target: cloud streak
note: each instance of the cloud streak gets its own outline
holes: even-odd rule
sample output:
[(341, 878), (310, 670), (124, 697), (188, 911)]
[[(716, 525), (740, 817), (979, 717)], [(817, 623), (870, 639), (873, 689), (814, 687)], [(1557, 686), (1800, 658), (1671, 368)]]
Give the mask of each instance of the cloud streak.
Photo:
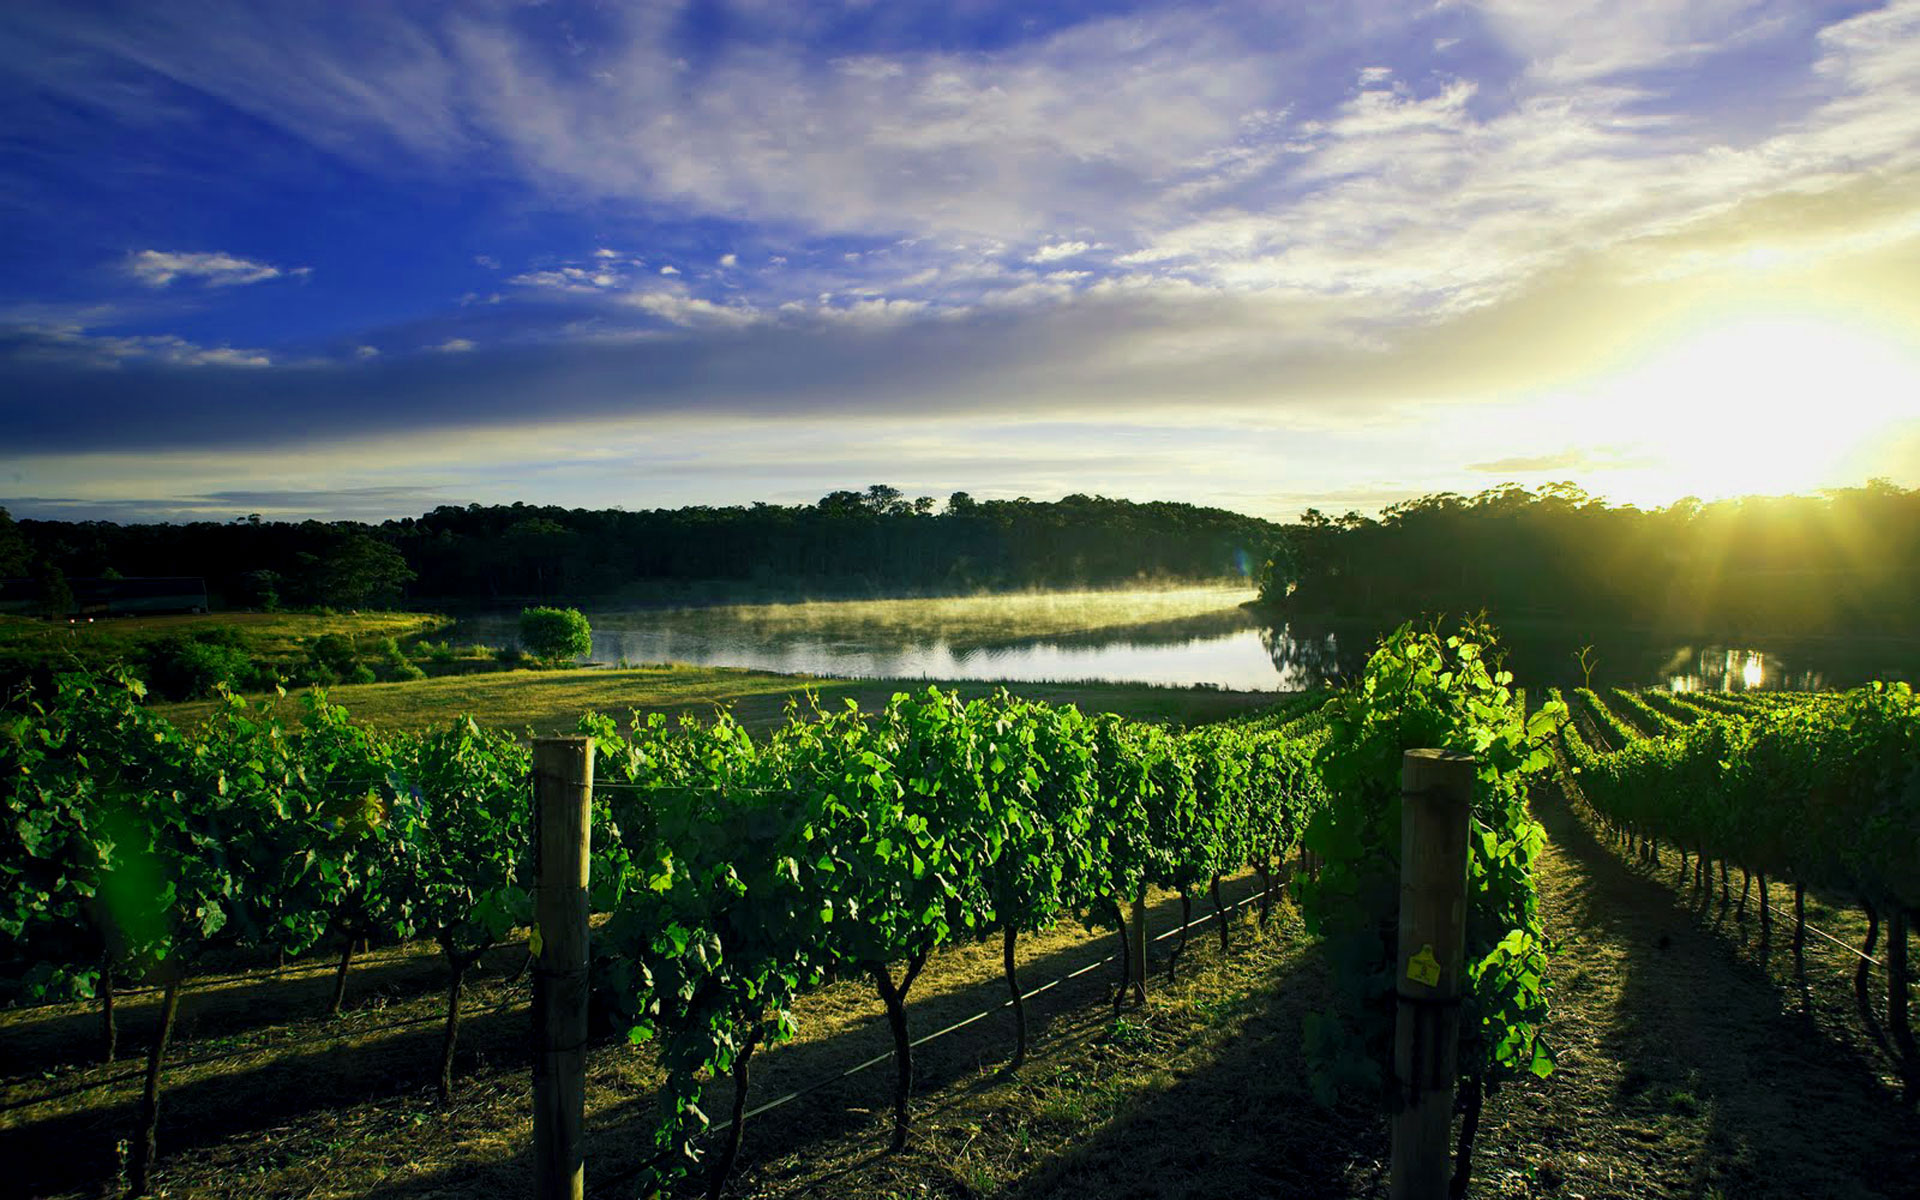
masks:
[[(1863, 13), (1743, 0), (1647, 5), (1585, 4), (1579, 20), (1537, 0), (1499, 0), (1469, 10), (1374, 2), (1350, 30), (1310, 5), (1284, 16), (1256, 7), (1168, 8), (1082, 21), (984, 50), (828, 47), (798, 10), (755, 5), (757, 36), (690, 48), (675, 5), (621, 12), (556, 56), (542, 34), (559, 15), (509, 21), (482, 8), (431, 20), (395, 8), (330, 19), (244, 5), (213, 22), (170, 8), (133, 8), (112, 24), (30, 7), (25, 24), (42, 46), (90, 53), (108, 70), (41, 80), (47, 92), (100, 105), (118, 70), (157, 75), (220, 100), (330, 152), (385, 172), (506, 172), (557, 201), (756, 223), (806, 241), (845, 235), (919, 244), (917, 272), (985, 258), (1042, 265), (1071, 258), (1099, 274), (1145, 273), (1232, 289), (1367, 294), (1403, 319), (1483, 305), (1579, 254), (1682, 227), (1759, 196), (1821, 189), (1866, 170), (1905, 171), (1919, 164), (1920, 4), (1905, 0)], [(274, 277), (279, 268), (230, 255), (143, 252), (135, 274), (155, 286), (190, 277), (218, 286)], [(1739, 78), (1746, 54), (1765, 55), (1776, 118), (1757, 128), (1692, 95), (1700, 80)], [(607, 287), (606, 274), (581, 267), (564, 285), (548, 267), (520, 273), (521, 285)], [(869, 297), (931, 301), (879, 267), (862, 280)], [(1380, 60), (1451, 39), (1450, 52), (1388, 67)]]
[[(71, 323), (51, 324), (27, 324), (12, 326), (0, 324), (0, 354), (26, 370), (75, 371), (82, 376), (91, 375), (103, 395), (117, 390), (120, 385), (102, 373), (158, 364), (173, 368), (264, 368), (274, 365), (275, 360), (267, 350), (200, 345), (174, 335), (114, 335), (91, 332), (86, 326)], [(30, 412), (37, 402), (29, 397), (20, 407)], [(7, 368), (0, 364), (0, 376)]]
[[(945, 307), (880, 298), (794, 304), (771, 310), (724, 305), (646, 284), (610, 297), (561, 292), (528, 311), (487, 305), (459, 324), (375, 331), (331, 358), (293, 356), (265, 371), (219, 362), (250, 355), (25, 326), (0, 343), (0, 389), (17, 398), (9, 450), (16, 456), (71, 453), (91, 448), (269, 447), (308, 438), (350, 439), (429, 429), (496, 428), (574, 421), (799, 416), (854, 422), (906, 412), (938, 416), (1188, 412), (1196, 422), (1238, 412), (1307, 431), (1351, 428), (1455, 404), (1564, 386), (1605, 364), (1608, 349), (1658, 332), (1709, 294), (1591, 264), (1550, 277), (1524, 292), (1450, 320), (1390, 331), (1378, 329), (1370, 299), (1279, 291), (1246, 294), (1143, 277), (1057, 285), (1069, 295), (997, 293), (997, 302)], [(356, 344), (417, 347), (414, 352), (361, 355)], [(1743, 286), (1737, 274), (1719, 280), (1722, 292)]]
[(127, 259), (126, 274), (150, 288), (165, 288), (177, 280), (196, 281), (211, 287), (229, 287), (255, 283), (287, 276), (303, 277), (311, 273), (311, 267), (299, 267), (284, 271), (275, 266), (222, 252), (166, 252), (148, 249), (134, 253)]

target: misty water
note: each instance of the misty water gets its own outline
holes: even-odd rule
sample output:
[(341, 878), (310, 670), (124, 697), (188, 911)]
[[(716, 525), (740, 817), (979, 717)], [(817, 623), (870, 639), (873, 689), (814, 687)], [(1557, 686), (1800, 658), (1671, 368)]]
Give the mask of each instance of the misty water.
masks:
[[(1290, 690), (1338, 682), (1357, 671), (1385, 628), (1375, 623), (1267, 619), (1246, 606), (1253, 594), (1243, 589), (1216, 587), (1134, 592), (1048, 593), (940, 599), (822, 602), (673, 609), (584, 608), (594, 628), (591, 661), (602, 664), (676, 662), (828, 676), (1023, 681), (1110, 681), (1252, 690)], [(1852, 686), (1872, 679), (1914, 679), (1920, 656), (1913, 644), (1727, 637), (1686, 638), (1623, 630), (1535, 631), (1512, 628), (1503, 631), (1508, 666), (1521, 686), (1578, 686), (1588, 678), (1577, 657), (1587, 645), (1592, 685), (1724, 691)], [(498, 646), (517, 645), (517, 610), (469, 615), (450, 633), (455, 640)]]

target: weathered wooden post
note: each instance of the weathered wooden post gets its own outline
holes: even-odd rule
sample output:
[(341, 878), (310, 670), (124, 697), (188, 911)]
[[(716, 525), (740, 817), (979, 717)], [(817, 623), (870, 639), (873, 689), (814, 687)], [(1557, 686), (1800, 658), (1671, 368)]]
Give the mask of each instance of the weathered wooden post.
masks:
[(1127, 933), (1130, 942), (1129, 963), (1129, 987), (1135, 1002), (1144, 1005), (1146, 1001), (1147, 946), (1146, 927), (1146, 904), (1144, 895), (1132, 901), (1132, 917)]
[(536, 738), (534, 745), (535, 899), (533, 1013), (535, 1052), (533, 1072), (535, 1196), (540, 1200), (584, 1200), (583, 1132), (585, 1091), (585, 1047), (588, 1025), (588, 877), (593, 763), (591, 738), (577, 737)]
[(1457, 1068), (1466, 904), (1467, 837), (1476, 762), (1470, 755), (1420, 748), (1403, 754), (1401, 888), (1396, 965), (1397, 1020), (1394, 1057), (1395, 1109), (1392, 1120), (1391, 1200), (1443, 1200), (1448, 1195), (1452, 1115)]

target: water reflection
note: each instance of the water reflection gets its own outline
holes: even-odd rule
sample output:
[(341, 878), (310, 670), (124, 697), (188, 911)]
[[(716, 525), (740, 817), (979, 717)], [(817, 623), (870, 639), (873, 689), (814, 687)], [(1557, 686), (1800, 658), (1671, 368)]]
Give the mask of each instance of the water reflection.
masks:
[[(1373, 623), (1296, 620), (1264, 622), (1240, 606), (1244, 592), (1189, 588), (1180, 592), (894, 601), (669, 611), (588, 611), (594, 626), (592, 660), (599, 663), (671, 661), (836, 676), (1027, 681), (1101, 680), (1256, 690), (1291, 690), (1337, 684), (1353, 678), (1386, 629)], [(1568, 634), (1510, 628), (1502, 635), (1507, 667), (1522, 687), (1653, 686), (1680, 692), (1840, 688), (1876, 678), (1913, 680), (1920, 657), (1911, 645), (1716, 640), (1690, 643), (1629, 630)], [(467, 618), (453, 633), (458, 640), (514, 645), (516, 616), (499, 612)]]
[[(1920, 664), (1920, 648), (1904, 645), (1823, 641), (1762, 646), (1730, 642), (1682, 643), (1654, 634), (1611, 631), (1584, 638), (1564, 633), (1543, 633), (1522, 628), (1505, 631), (1500, 639), (1508, 655), (1504, 663), (1522, 687), (1662, 687), (1675, 692), (1735, 692), (1751, 690), (1812, 690), (1855, 686), (1876, 679), (1913, 679)], [(1270, 629), (1265, 636), (1276, 671), (1284, 676), (1335, 685), (1353, 676), (1384, 632), (1377, 627), (1355, 622), (1325, 627), (1296, 622)]]
[[(1305, 689), (1340, 684), (1364, 662), (1364, 654), (1351, 651), (1343, 656), (1340, 635), (1331, 629), (1310, 630), (1300, 629), (1289, 623), (1261, 629), (1261, 641), (1280, 679), (1282, 690)], [(1370, 649), (1372, 640), (1365, 644)]]
[[(1100, 680), (1264, 690), (1310, 686), (1274, 669), (1259, 623), (1242, 605), (1250, 595), (1241, 589), (1204, 588), (1142, 593), (1035, 594), (1006, 597), (749, 606), (696, 610), (587, 612), (594, 627), (591, 660), (599, 663), (672, 661), (823, 675), (920, 679), (988, 679), (1026, 682)], [(463, 619), (451, 636), (492, 645), (517, 645), (517, 619), (506, 614), (486, 614)]]
[(1732, 692), (1767, 689), (1817, 690), (1825, 685), (1825, 673), (1818, 671), (1785, 672), (1777, 658), (1770, 661), (1767, 654), (1759, 650), (1740, 648), (1706, 647), (1695, 653), (1690, 648), (1679, 653), (1667, 674), (1666, 687), (1673, 692)]

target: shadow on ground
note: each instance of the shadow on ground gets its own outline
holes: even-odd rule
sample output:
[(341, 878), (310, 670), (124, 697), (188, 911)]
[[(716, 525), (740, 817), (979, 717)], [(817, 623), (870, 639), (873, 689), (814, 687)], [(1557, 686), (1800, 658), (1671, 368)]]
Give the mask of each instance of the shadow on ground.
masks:
[[(265, 1028), (319, 1019), (326, 1012), (336, 981), (332, 964), (302, 960), (300, 965), (281, 974), (189, 976), (173, 1034), (177, 1044), (232, 1037)], [(103, 1046), (102, 1017), (96, 1005), (51, 1006), (8, 1013), (0, 1050), (0, 1079), (27, 1078), (53, 1064), (96, 1064)], [(360, 1010), (395, 1000), (443, 990), (449, 973), (441, 955), (410, 950), (383, 950), (356, 960), (349, 972), (344, 1010), (351, 1021)], [(119, 1068), (138, 1070), (158, 1024), (159, 990), (143, 988), (124, 993), (118, 1005)], [(484, 960), (484, 970), (495, 974), (512, 973), (526, 956), (524, 941), (495, 948)]]
[(1326, 1002), (1326, 971), (1317, 946), (1303, 948), (1290, 965), (1240, 1002), (1246, 1011), (1220, 1015), (1239, 1024), (1234, 1036), (1205, 1062), (1176, 1065), (1165, 1087), (1125, 1098), (1123, 1110), (1091, 1138), (1050, 1157), (1026, 1178), (994, 1195), (1027, 1200), (1096, 1196), (1130, 1200), (1204, 1200), (1220, 1197), (1316, 1198), (1363, 1195), (1385, 1188), (1386, 1128), (1378, 1115), (1354, 1106), (1323, 1108), (1312, 1098), (1300, 1043), (1304, 1013)]
[[(1578, 939), (1561, 960), (1589, 990), (1592, 1011), (1582, 1013), (1580, 995), (1565, 997), (1568, 1030), (1584, 1017), (1591, 1042), (1568, 1069), (1588, 1075), (1566, 1080), (1566, 1088), (1588, 1085), (1586, 1119), (1599, 1128), (1564, 1130), (1558, 1167), (1565, 1194), (1760, 1197), (1920, 1197), (1920, 1117), (1900, 1103), (1878, 1054), (1847, 1018), (1851, 994), (1812, 1006), (1761, 968), (1752, 948), (1715, 929), (1719, 905), (1685, 886), (1674, 892), (1672, 863), (1651, 876), (1623, 861), (1556, 792), (1535, 805), (1562, 864), (1549, 916), (1553, 935)], [(1575, 1148), (1583, 1144), (1595, 1162), (1619, 1162), (1618, 1179), (1579, 1178)], [(1791, 926), (1781, 921), (1775, 927), (1772, 954), (1781, 955)]]
[[(388, 1157), (407, 1154), (405, 1122), (440, 1121), (506, 1133), (530, 1118), (524, 1064), (528, 1016), (522, 1004), (498, 1010), (475, 1003), (462, 1023), (462, 1100), (451, 1110), (435, 1109), (421, 1094), (432, 1075), (441, 1033), (435, 1020), (378, 1035), (361, 1044), (309, 1051), (280, 1047), (269, 1060), (179, 1081), (165, 1094), (160, 1135), (163, 1183), (173, 1162), (183, 1169), (174, 1181), (189, 1190), (224, 1187), (218, 1172), (257, 1145), (279, 1158), (300, 1158), (302, 1140), (389, 1140)], [(998, 1007), (1007, 993), (997, 971), (981, 970), (961, 984), (927, 982), (909, 1004), (916, 1036), (992, 1007), (991, 1016), (916, 1051), (918, 1113), (994, 1090), (1010, 1048), (1011, 1015)], [(52, 1113), (0, 1131), (0, 1154), (26, 1169), (13, 1180), (33, 1195), (96, 1187), (112, 1173), (116, 1144), (130, 1135), (136, 1099), (130, 1088), (107, 1105)], [(885, 1142), (892, 1063), (884, 1062), (752, 1122), (742, 1166), (827, 1143), (847, 1143), (864, 1155)], [(643, 1083), (649, 1052), (609, 1043), (594, 1051), (604, 1099), (589, 1116), (589, 1159), (595, 1195), (629, 1195), (636, 1167), (650, 1149), (653, 1094)], [(406, 1168), (397, 1182), (368, 1178), (366, 1194), (394, 1197), (520, 1193), (528, 1181), (525, 1139), (514, 1136), (485, 1148), (467, 1147)], [(756, 1066), (753, 1100), (757, 1104), (891, 1050), (879, 1001), (867, 996), (857, 1017), (835, 1035), (768, 1051)], [(1029, 1001), (1030, 1028), (1037, 1053), (1099, 1033), (1110, 1017), (1105, 1001), (1114, 967), (1096, 968)], [(1022, 983), (1033, 987), (1103, 958), (1115, 945), (1108, 934), (1021, 963)], [(264, 985), (274, 1004), (306, 1005), (325, 989), (308, 977)], [(209, 995), (219, 1008), (202, 1016), (207, 1024), (248, 1023), (230, 997)], [(1195, 927), (1188, 963), (1217, 953), (1209, 922)], [(1178, 902), (1158, 904), (1151, 925), (1157, 933), (1177, 921)], [(730, 1088), (714, 1087), (705, 1107), (718, 1115), (729, 1111)], [(355, 987), (406, 986), (371, 969)], [(1298, 1016), (1279, 1020), (1281, 1041), (1297, 1044)], [(1249, 877), (1229, 884), (1228, 900), (1256, 890)]]

